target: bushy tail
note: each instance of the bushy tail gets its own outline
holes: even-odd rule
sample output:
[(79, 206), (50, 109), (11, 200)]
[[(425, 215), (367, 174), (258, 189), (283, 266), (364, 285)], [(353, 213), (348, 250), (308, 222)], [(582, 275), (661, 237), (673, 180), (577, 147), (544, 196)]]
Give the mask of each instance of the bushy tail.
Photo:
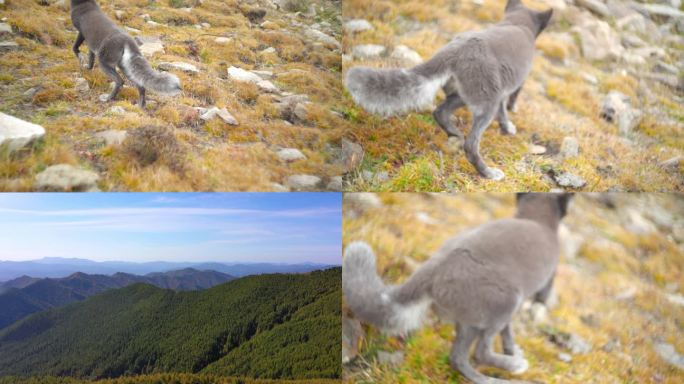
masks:
[(149, 64), (142, 55), (132, 39), (124, 45), (124, 51), (121, 63), (121, 67), (127, 77), (137, 85), (156, 92), (171, 95), (176, 95), (181, 92), (180, 83), (178, 77), (170, 73), (155, 71)]
[(387, 117), (425, 109), (431, 107), (438, 90), (447, 83), (450, 77), (447, 70), (437, 58), (433, 58), (432, 60), (410, 69), (384, 69), (364, 67), (356, 67), (348, 70), (345, 79), (345, 86), (350, 93), (354, 101), (369, 112)]
[(431, 302), (426, 295), (429, 284), (429, 279), (424, 279), (417, 271), (404, 285), (390, 286), (383, 283), (376, 271), (375, 255), (369, 246), (363, 242), (353, 242), (346, 247), (343, 263), (343, 289), (347, 303), (357, 317), (387, 332), (397, 334), (405, 334), (420, 327), (425, 313)]

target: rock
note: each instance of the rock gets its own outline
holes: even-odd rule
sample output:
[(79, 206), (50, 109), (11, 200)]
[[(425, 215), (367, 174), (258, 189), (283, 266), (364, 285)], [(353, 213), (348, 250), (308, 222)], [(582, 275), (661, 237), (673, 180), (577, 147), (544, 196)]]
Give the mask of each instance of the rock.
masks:
[(112, 106), (112, 107), (108, 109), (107, 113), (113, 115), (124, 115), (126, 111), (125, 110), (123, 107), (119, 106)]
[(684, 19), (684, 12), (674, 8), (666, 5), (656, 4), (647, 4), (631, 3), (632, 7), (634, 8), (639, 12), (646, 15), (652, 19), (679, 20)]
[(294, 108), (293, 111), (293, 116), (300, 121), (306, 121), (308, 116), (308, 111), (306, 105), (306, 103), (297, 103)]
[(141, 52), (144, 56), (151, 56), (155, 53), (160, 52), (164, 53), (164, 47), (161, 41), (158, 37), (147, 37), (141, 36), (136, 38), (141, 44), (139, 48)]
[(364, 60), (381, 58), (379, 57), (386, 53), (386, 49), (383, 45), (369, 44), (363, 44), (352, 47), (352, 54), (354, 58)]
[(278, 159), (288, 162), (299, 160), (306, 159), (306, 156), (302, 152), (297, 149), (293, 148), (284, 148), (277, 151), (276, 155), (280, 158)]
[(579, 152), (579, 143), (575, 137), (566, 136), (563, 139), (560, 150), (560, 154), (562, 158), (568, 158), (578, 156)]
[(356, 33), (373, 30), (374, 28), (367, 20), (363, 19), (354, 19), (347, 21), (344, 25), (344, 30), (349, 33)]
[(674, 293), (676, 294), (671, 294), (667, 293), (669, 294), (665, 294), (666, 297), (669, 302), (675, 305), (682, 306), (684, 307), (684, 296)]
[(134, 34), (140, 34), (141, 32), (141, 30), (126, 26), (124, 28), (125, 30)]
[(94, 172), (77, 168), (68, 164), (61, 164), (51, 166), (35, 176), (35, 188), (42, 191), (60, 191), (64, 192), (73, 191), (94, 191), (98, 189), (96, 183), (99, 178), (98, 174)]
[(672, 345), (667, 343), (660, 342), (656, 342), (653, 347), (660, 357), (667, 362), (673, 366), (680, 369), (680, 370), (684, 370), (684, 356), (678, 353)]
[(125, 12), (121, 10), (116, 10), (115, 13), (115, 18), (118, 20), (123, 20), (125, 16)]
[(654, 66), (654, 68), (653, 68), (655, 72), (666, 73), (674, 75), (677, 75), (679, 71), (677, 67), (673, 65), (666, 63), (662, 61), (658, 61)]
[(180, 70), (184, 72), (192, 74), (199, 73), (199, 71), (195, 65), (187, 63), (181, 62), (163, 62), (158, 65), (159, 70), (164, 70), (166, 71), (175, 69), (176, 70)]
[(272, 21), (267, 20), (260, 24), (260, 27), (264, 29), (272, 30), (276, 30), (280, 29), (280, 25)]
[(16, 42), (12, 41), (0, 41), (0, 52), (3, 52), (17, 50), (19, 49), (19, 45)]
[(217, 43), (222, 44), (226, 44), (233, 41), (233, 39), (228, 37), (217, 37), (214, 41)]
[(278, 51), (273, 47), (269, 47), (261, 51), (262, 54), (274, 54)]
[(581, 177), (571, 173), (567, 172), (563, 172), (559, 174), (554, 174), (553, 178), (559, 186), (572, 188), (577, 189), (581, 188), (586, 185), (586, 181)]
[(612, 15), (606, 4), (598, 0), (575, 0), (578, 5), (583, 7), (596, 14), (597, 15), (605, 18)]
[(565, 349), (569, 350), (571, 354), (575, 355), (580, 354), (585, 354), (591, 351), (592, 347), (590, 343), (589, 343), (579, 336), (575, 334), (571, 333), (559, 332), (555, 332), (550, 335), (551, 341), (556, 344)]
[(600, 113), (600, 117), (609, 122), (613, 123), (617, 123), (620, 134), (625, 135), (629, 135), (639, 123), (641, 119), (641, 113), (638, 109), (631, 109), (629, 97), (617, 91), (612, 91), (603, 99), (602, 108)]
[(364, 332), (360, 322), (356, 319), (350, 318), (346, 316), (343, 316), (342, 321), (342, 363), (346, 364), (353, 360), (358, 355), (360, 344), (364, 336)]
[(543, 146), (534, 144), (528, 144), (528, 151), (530, 154), (537, 155), (541, 155), (546, 153), (547, 152), (547, 148)]
[(127, 131), (123, 130), (105, 130), (107, 131), (98, 132), (95, 137), (101, 140), (105, 145), (110, 146), (116, 146), (121, 145), (127, 136)]
[(357, 168), (363, 159), (364, 155), (364, 150), (360, 145), (349, 140), (342, 138), (340, 146), (331, 150), (332, 154), (332, 163), (341, 167), (344, 173), (347, 173)]
[(659, 163), (658, 166), (664, 169), (675, 170), (679, 168), (682, 162), (683, 159), (684, 161), (684, 156), (679, 155)]
[(12, 152), (25, 147), (34, 142), (43, 138), (45, 134), (45, 130), (42, 126), (28, 122), (0, 112), (0, 149)]
[(556, 11), (562, 12), (566, 10), (567, 9), (567, 5), (565, 0), (545, 0), (545, 3), (551, 7)]
[(623, 54), (624, 50), (621, 44), (619, 36), (611, 28), (609, 24), (603, 21), (592, 18), (588, 18), (583, 20), (582, 24), (574, 27), (570, 30), (577, 34), (580, 40), (580, 46), (583, 57), (589, 60), (607, 60), (605, 59), (615, 60)]
[(348, 217), (358, 217), (366, 211), (383, 207), (382, 202), (376, 194), (368, 192), (356, 192), (354, 193), (345, 193), (343, 197), (344, 201), (344, 214)]
[(622, 35), (621, 40), (623, 45), (627, 47), (636, 48), (642, 47), (646, 46), (646, 43), (636, 35), (628, 33), (626, 33)]
[(200, 24), (202, 28), (207, 29), (211, 28), (211, 25), (208, 23), (204, 22)]
[(211, 107), (213, 108), (208, 109), (200, 114), (199, 118), (205, 121), (211, 120), (218, 116), (222, 120), (226, 123), (230, 125), (238, 125), (238, 122), (233, 115), (228, 112), (225, 108)]
[(316, 176), (303, 174), (289, 176), (286, 181), (285, 185), (294, 190), (299, 191), (316, 190), (321, 182), (321, 178)]
[(22, 93), (24, 100), (29, 101), (31, 101), (36, 93), (42, 88), (39, 86), (35, 87), (30, 88), (24, 92)]
[(402, 62), (408, 66), (414, 66), (419, 64), (423, 62), (422, 57), (415, 51), (404, 45), (397, 45), (391, 54), (391, 58), (398, 60)]
[(75, 80), (75, 84), (74, 89), (79, 92), (83, 93), (84, 92), (88, 92), (90, 88), (88, 83), (86, 79), (84, 78), (78, 78)]
[(272, 79), (274, 75), (272, 71), (256, 70), (252, 70), (251, 72), (258, 75), (260, 77), (265, 80), (267, 80)]
[(278, 93), (279, 89), (271, 82), (267, 80), (261, 80), (256, 83), (257, 87), (266, 92), (271, 93)]
[(228, 68), (228, 75), (233, 79), (239, 82), (247, 82), (256, 84), (262, 81), (262, 78), (258, 75), (250, 71), (237, 67), (232, 66)]
[(305, 29), (305, 36), (310, 38), (335, 47), (340, 49), (341, 44), (334, 38), (322, 32), (312, 28)]
[(404, 353), (401, 351), (391, 352), (382, 351), (378, 351), (377, 356), (377, 360), (379, 364), (383, 365), (387, 365), (391, 367), (398, 367), (403, 363), (404, 359)]
[(0, 35), (4, 33), (11, 34), (12, 34), (12, 26), (6, 23), (0, 23)]
[[(276, 106), (278, 108), (279, 114), (283, 119), (292, 123), (298, 123), (303, 116), (304, 120), (307, 116), (306, 106), (305, 104), (308, 103), (308, 96), (304, 95), (291, 95), (278, 99)], [(304, 105), (298, 106), (303, 103)]]
[(334, 176), (336, 177), (332, 177), (326, 187), (328, 191), (338, 191), (338, 192), (343, 190), (343, 180), (342, 176)]
[(362, 178), (367, 182), (371, 182), (369, 183), (376, 182), (381, 183), (386, 181), (389, 180), (389, 176), (388, 172), (384, 171), (375, 172), (375, 173), (368, 170), (363, 170), (361, 173)]
[(566, 353), (559, 353), (558, 355), (558, 359), (561, 361), (568, 363), (570, 363), (572, 360), (572, 356)]

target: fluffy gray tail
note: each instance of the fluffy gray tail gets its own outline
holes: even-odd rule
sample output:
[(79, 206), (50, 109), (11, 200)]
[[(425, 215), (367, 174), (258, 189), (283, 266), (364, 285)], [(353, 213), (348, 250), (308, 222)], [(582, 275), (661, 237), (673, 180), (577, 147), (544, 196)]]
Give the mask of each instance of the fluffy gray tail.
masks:
[(181, 92), (180, 82), (177, 76), (170, 73), (155, 71), (144, 58), (135, 44), (135, 40), (131, 40), (124, 45), (124, 50), (121, 62), (121, 67), (127, 77), (137, 85), (156, 92), (171, 95), (176, 95)]
[(392, 286), (385, 285), (377, 274), (375, 256), (369, 245), (363, 242), (353, 242), (347, 246), (344, 254), (342, 279), (343, 289), (347, 303), (357, 317), (387, 332), (395, 334), (405, 334), (420, 327), (424, 316), (431, 303), (426, 294), (429, 281), (422, 278), (421, 273), (415, 273), (404, 285)]
[(345, 86), (350, 93), (354, 101), (369, 112), (386, 117), (402, 114), (414, 111), (424, 110), (432, 106), (435, 97), (440, 88), (446, 84), (450, 77), (447, 71), (433, 59), (432, 60), (410, 69), (384, 69), (364, 67), (356, 67), (348, 70), (345, 79)]

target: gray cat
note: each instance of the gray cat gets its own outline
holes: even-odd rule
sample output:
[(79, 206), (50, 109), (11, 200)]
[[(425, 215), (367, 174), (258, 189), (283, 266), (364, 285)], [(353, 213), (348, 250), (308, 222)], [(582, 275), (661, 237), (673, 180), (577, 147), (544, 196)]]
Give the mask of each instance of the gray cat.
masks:
[[(343, 289), (347, 303), (357, 317), (389, 333), (405, 334), (420, 327), (426, 311), (432, 306), (441, 319), (455, 323), (457, 332), (450, 356), (450, 365), (475, 384), (509, 383), (509, 381), (491, 378), (476, 371), (469, 362), (469, 350), (474, 341), (478, 339), (475, 355), (477, 362), (507, 370), (517, 374), (524, 372), (529, 366), (519, 347), (515, 344), (510, 324), (512, 316), (525, 300), (531, 297), (538, 301), (545, 301), (551, 289), (559, 254), (557, 228), (566, 211), (571, 194), (535, 194), (519, 194), (517, 198), (517, 212), (514, 218), (496, 220), (461, 233), (445, 242), (443, 246), (402, 284), (391, 286), (384, 284), (376, 272), (375, 256), (367, 243), (355, 242), (346, 247), (343, 263)], [(492, 351), (493, 340), (497, 334), (501, 335), (504, 355)]]
[(463, 147), (468, 159), (483, 177), (500, 181), (504, 176), (502, 171), (487, 166), (479, 153), (479, 145), (483, 132), (496, 116), (503, 134), (516, 134), (516, 128), (508, 119), (507, 110), (513, 110), (517, 96), (531, 68), (535, 39), (547, 25), (553, 11), (538, 12), (528, 9), (518, 0), (509, 0), (506, 6), (504, 20), (482, 31), (462, 33), (441, 49), (429, 61), (409, 69), (379, 69), (364, 67), (351, 68), (346, 74), (345, 85), (355, 102), (371, 113), (389, 116), (427, 108), (431, 106), (438, 90), (442, 88), (447, 96), (446, 100), (434, 111), (433, 116), (447, 135), (457, 137), (463, 141), (464, 135), (449, 119), (457, 108), (467, 106), (473, 114), (473, 125)]
[(115, 87), (107, 97), (105, 102), (115, 98), (123, 85), (123, 80), (117, 72), (117, 65), (122, 71), (136, 86), (139, 92), (139, 103), (140, 107), (145, 107), (145, 89), (148, 88), (156, 92), (175, 95), (181, 92), (180, 80), (173, 74), (154, 71), (142, 55), (135, 40), (113, 23), (93, 0), (71, 0), (71, 16), (73, 24), (79, 33), (72, 49), (78, 59), (80, 45), (85, 41), (89, 49), (88, 70), (93, 68), (96, 54), (102, 71), (115, 82)]

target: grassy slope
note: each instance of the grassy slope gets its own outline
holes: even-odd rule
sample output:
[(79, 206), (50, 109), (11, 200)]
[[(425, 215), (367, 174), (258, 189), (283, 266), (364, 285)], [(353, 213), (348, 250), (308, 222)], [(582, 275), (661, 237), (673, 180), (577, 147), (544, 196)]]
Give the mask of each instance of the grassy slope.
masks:
[[(684, 111), (672, 98), (672, 91), (657, 83), (647, 83), (631, 75), (623, 75), (610, 64), (598, 62), (590, 63), (580, 57), (577, 46), (543, 34), (536, 44), (541, 53), (535, 57), (532, 71), (518, 100), (518, 111), (510, 115), (519, 132), (515, 137), (500, 135), (495, 123), (485, 133), (482, 143), (482, 153), (488, 163), (504, 171), (506, 178), (502, 183), (481, 179), (461, 152), (449, 149), (446, 136), (436, 124), (430, 113), (416, 113), (386, 120), (367, 114), (347, 96), (347, 115), (351, 117), (347, 135), (355, 137), (366, 150), (364, 169), (389, 172), (390, 181), (369, 183), (359, 176), (352, 178), (350, 190), (383, 190), (514, 191), (527, 190), (542, 191), (557, 187), (543, 174), (549, 169), (572, 172), (588, 181), (584, 189), (589, 191), (624, 190), (668, 191), (682, 189), (682, 169), (667, 173), (656, 164), (684, 152), (682, 125)], [(487, 0), (480, 7), (470, 1), (454, 2), (443, 0), (407, 0), (385, 1), (349, 0), (343, 3), (344, 19), (361, 18), (368, 19), (376, 29), (354, 35), (346, 33), (343, 42), (345, 53), (350, 53), (353, 46), (360, 44), (378, 44), (386, 46), (390, 52), (395, 45), (404, 44), (417, 51), (424, 59), (428, 58), (455, 34), (463, 31), (481, 29), (502, 18), (505, 0)], [(631, 144), (619, 137), (617, 127), (598, 118), (602, 96), (612, 89), (620, 91), (668, 116), (667, 121), (647, 114), (638, 128)], [(528, 154), (528, 144), (534, 143), (558, 150), (564, 136), (575, 136), (580, 144), (580, 156), (563, 160), (549, 154), (541, 156)], [(344, 60), (344, 69), (358, 65), (385, 66), (395, 65), (384, 59), (372, 61)], [(568, 31), (572, 26), (561, 17), (557, 17), (546, 33)], [(464, 109), (456, 113), (459, 127), (466, 132), (470, 129), (471, 115)], [(580, 75), (581, 71), (593, 75), (600, 81), (597, 86), (589, 85)], [(648, 86), (656, 96), (656, 100), (645, 101), (640, 90)], [(525, 2), (530, 6), (540, 10), (548, 7), (541, 0)], [(670, 47), (681, 51), (684, 47)]]
[[(684, 201), (667, 195), (634, 196), (622, 195), (616, 197), (617, 210), (610, 210), (589, 196), (577, 196), (572, 203), (565, 224), (571, 232), (585, 236), (585, 241), (575, 259), (562, 258), (555, 284), (560, 304), (550, 312), (550, 322), (534, 326), (522, 312), (513, 317), (516, 337), (530, 363), (530, 369), (520, 378), (545, 383), (682, 383), (684, 372), (665, 363), (653, 350), (653, 343), (659, 340), (673, 344), (678, 351), (684, 351), (681, 331), (684, 327), (684, 308), (668, 301), (665, 292), (668, 285), (681, 295), (684, 291), (684, 254), (667, 230), (641, 235), (632, 234), (625, 229), (624, 218), (628, 209), (650, 201), (681, 219), (684, 208)], [(510, 216), (513, 212), (513, 197), (508, 195), (466, 194), (451, 196), (396, 194), (381, 194), (385, 207), (369, 210), (356, 218), (348, 216), (349, 207), (345, 207), (344, 244), (361, 239), (370, 243), (378, 258), (378, 269), (386, 281), (399, 282), (407, 276), (417, 263), (429, 257), (450, 235), (492, 219)], [(344, 369), (345, 377), (352, 380), (388, 383), (464, 382), (448, 365), (448, 355), (454, 335), (453, 325), (439, 324), (432, 315), (424, 328), (410, 337), (405, 344), (394, 338), (382, 336), (375, 329), (366, 327), (368, 333), (358, 360)], [(558, 360), (558, 354), (565, 351), (549, 341), (543, 329), (576, 333), (594, 346), (586, 355), (574, 355), (570, 364)], [(404, 364), (395, 370), (375, 362), (377, 350), (405, 352)], [(500, 370), (487, 367), (483, 372), (501, 377), (513, 377)], [(635, 289), (635, 297), (627, 300), (616, 300), (616, 295)], [(611, 353), (600, 348), (611, 340), (620, 342)], [(420, 211), (435, 221), (431, 225), (416, 219)], [(582, 321), (581, 316), (593, 315), (594, 326)]]
[[(76, 35), (70, 20), (69, 5), (41, 6), (34, 0), (7, 0), (3, 14), (16, 33), (11, 37), (20, 44), (21, 50), (3, 54), (0, 63), (0, 111), (43, 125), (47, 131), (46, 141), (31, 150), (9, 159), (5, 155), (0, 163), (0, 190), (31, 190), (34, 175), (53, 164), (67, 163), (97, 170), (101, 173), (100, 188), (106, 190), (270, 190), (289, 175), (303, 172), (332, 177), (341, 171), (328, 163), (324, 150), (325, 143), (340, 139), (340, 132), (336, 127), (339, 118), (330, 112), (340, 98), (341, 88), (339, 77), (341, 66), (339, 50), (304, 37), (304, 28), (316, 22), (329, 22), (333, 31), (339, 32), (339, 2), (328, 0), (314, 1), (319, 9), (315, 18), (304, 18), (254, 2), (251, 6), (234, 0), (174, 1), (119, 0), (100, 2), (105, 12), (113, 19), (115, 10), (124, 10), (124, 16), (119, 25), (140, 29), (143, 36), (160, 36), (166, 52), (154, 54), (149, 60), (154, 68), (161, 61), (181, 61), (193, 64), (201, 70), (199, 74), (189, 75), (176, 71), (184, 87), (184, 95), (172, 99), (148, 93), (151, 103), (144, 111), (131, 103), (137, 100), (137, 92), (128, 82), (116, 102), (105, 104), (98, 101), (98, 96), (109, 91), (109, 79), (97, 68), (93, 71), (81, 70), (70, 48)], [(177, 157), (142, 167), (120, 147), (104, 147), (92, 138), (96, 132), (108, 129), (133, 129), (147, 125), (169, 126), (184, 152), (164, 155)], [(274, 95), (261, 93), (255, 85), (237, 83), (228, 79), (226, 70), (229, 66), (272, 71), (276, 74), (275, 84), (283, 91), (308, 95), (312, 102), (307, 123), (291, 125), (280, 118), (273, 103)], [(210, 107), (214, 105), (227, 108), (239, 121), (239, 127), (228, 126), (217, 119), (204, 124), (193, 122), (189, 107)], [(308, 159), (287, 165), (273, 154), (276, 147), (293, 147), (302, 150)], [(244, 14), (255, 8), (267, 9), (268, 29), (251, 23)], [(84, 96), (74, 89), (75, 79), (81, 76), (89, 82), (90, 90)], [(126, 112), (122, 117), (106, 113), (114, 105), (123, 107)], [(31, 99), (25, 100), (23, 93), (39, 84), (41, 88)], [(218, 36), (234, 37), (230, 43), (220, 44), (213, 40)], [(142, 14), (163, 25), (153, 26), (143, 21)], [(212, 27), (198, 30), (193, 25), (207, 22)], [(194, 8), (189, 14), (170, 5)], [(277, 53), (261, 53), (266, 47), (274, 47)], [(183, 171), (168, 165), (181, 163)], [(292, 26), (293, 21), (301, 22), (304, 26)]]

